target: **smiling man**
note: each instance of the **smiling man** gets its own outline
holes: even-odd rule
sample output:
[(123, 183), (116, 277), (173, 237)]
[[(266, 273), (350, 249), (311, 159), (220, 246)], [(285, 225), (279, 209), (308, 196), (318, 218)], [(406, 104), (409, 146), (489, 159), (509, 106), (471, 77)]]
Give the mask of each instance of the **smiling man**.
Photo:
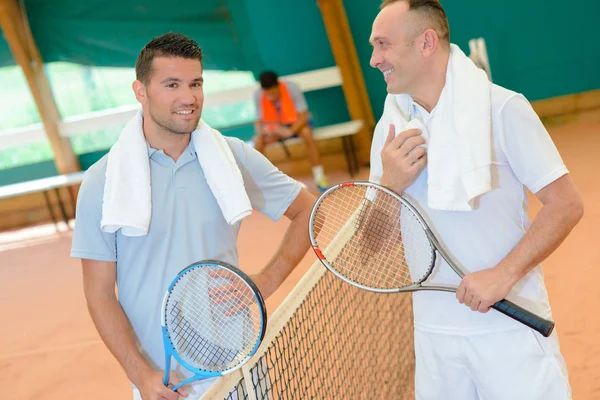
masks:
[[(489, 307), (504, 297), (545, 318), (551, 318), (552, 314), (540, 263), (556, 249), (582, 217), (583, 209), (582, 199), (547, 131), (524, 96), (493, 84), (450, 39), (448, 20), (439, 0), (384, 0), (373, 24), (370, 41), (373, 47), (371, 66), (380, 70), (387, 85), (387, 94), (383, 114), (376, 127), (372, 143), (370, 180), (388, 187), (414, 204), (436, 232), (444, 247), (469, 273), (461, 280), (445, 262), (440, 262), (438, 273), (430, 280), (430, 284), (459, 286), (455, 297), (448, 293), (422, 291), (413, 294), (416, 367), (416, 399), (548, 399), (565, 400), (570, 398), (569, 382), (556, 331), (547, 339)], [(544, 206), (533, 221), (528, 220), (527, 190), (535, 194)]]
[[(222, 180), (235, 165), (241, 188), (249, 201), (248, 206), (276, 220), (284, 215), (292, 221), (280, 246), (271, 260), (253, 279), (265, 298), (273, 293), (302, 258), (309, 246), (306, 228), (314, 199), (299, 183), (282, 173), (258, 152), (240, 140), (223, 136), (211, 129), (218, 147), (204, 153), (197, 143), (211, 144), (200, 136), (207, 126), (201, 119), (203, 102), (202, 51), (195, 42), (179, 34), (169, 33), (151, 41), (142, 50), (136, 63), (136, 79), (133, 90), (143, 109), (125, 128), (110, 152), (87, 171), (79, 195), (71, 256), (82, 259), (84, 290), (90, 314), (102, 339), (123, 368), (133, 386), (133, 399), (154, 400), (176, 400), (181, 396), (196, 400), (215, 379), (209, 379), (184, 386), (176, 392), (163, 385), (162, 377), (165, 363), (160, 321), (162, 297), (172, 279), (183, 269), (194, 262), (213, 258), (238, 266), (237, 237), (240, 227), (239, 218), (228, 219), (221, 199), (210, 183), (212, 176)], [(184, 369), (174, 365), (169, 387), (190, 376)], [(152, 213), (132, 224), (131, 216), (146, 207)], [(149, 180), (136, 193), (127, 192), (131, 186), (139, 185), (145, 177)], [(109, 184), (125, 176), (121, 186)], [(218, 154), (232, 154), (220, 161)], [(117, 218), (108, 222), (108, 214)], [(236, 191), (225, 190), (227, 196)]]

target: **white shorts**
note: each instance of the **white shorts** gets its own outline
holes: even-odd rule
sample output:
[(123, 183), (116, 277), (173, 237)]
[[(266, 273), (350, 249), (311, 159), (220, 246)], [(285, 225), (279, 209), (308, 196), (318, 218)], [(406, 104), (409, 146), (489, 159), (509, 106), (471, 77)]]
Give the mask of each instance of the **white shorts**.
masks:
[(425, 332), (415, 329), (415, 343), (416, 365), (415, 390), (417, 400), (538, 400), (571, 400), (571, 391), (565, 362), (560, 353), (558, 338), (555, 331), (548, 339), (530, 329), (525, 328), (503, 332), (471, 336), (459, 336)]

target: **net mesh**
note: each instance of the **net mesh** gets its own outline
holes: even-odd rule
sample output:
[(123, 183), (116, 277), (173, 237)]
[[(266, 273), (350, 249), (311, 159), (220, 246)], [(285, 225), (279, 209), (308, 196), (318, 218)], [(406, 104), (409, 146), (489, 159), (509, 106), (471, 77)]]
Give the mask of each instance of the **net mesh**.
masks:
[(317, 262), (307, 274), (318, 277), (309, 281), (303, 279), (271, 318), (267, 335), (260, 350), (244, 368), (248, 368), (245, 380), (242, 373), (226, 375), (202, 399), (335, 399), (339, 398), (356, 399), (414, 399), (414, 362), (411, 296), (404, 294), (389, 295), (370, 292), (353, 287), (326, 270)]
[(215, 264), (200, 264), (186, 271), (175, 283), (166, 301), (165, 324), (171, 342), (182, 359), (195, 368), (205, 371), (223, 371), (235, 367), (247, 359), (257, 342), (261, 333), (262, 315), (261, 308), (249, 286), (243, 279), (222, 266)]
[(392, 195), (373, 186), (358, 184), (356, 185), (342, 186), (328, 194), (319, 204), (314, 217), (313, 228), (315, 242), (329, 264), (333, 269), (351, 281), (370, 288), (383, 290), (400, 288), (421, 282), (428, 276), (433, 265), (434, 251), (423, 227), (413, 211)]

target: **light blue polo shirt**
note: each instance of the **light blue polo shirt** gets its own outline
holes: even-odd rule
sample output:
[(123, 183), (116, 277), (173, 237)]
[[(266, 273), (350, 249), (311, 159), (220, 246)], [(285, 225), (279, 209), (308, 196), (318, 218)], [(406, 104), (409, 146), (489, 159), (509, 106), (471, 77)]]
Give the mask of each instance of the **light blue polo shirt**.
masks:
[[(164, 355), (160, 318), (163, 295), (172, 279), (183, 269), (194, 262), (206, 259), (222, 260), (244, 269), (243, 265), (238, 265), (237, 239), (240, 223), (232, 226), (227, 223), (208, 185), (191, 143), (176, 162), (162, 151), (149, 148), (152, 183), (152, 213), (149, 234), (138, 237), (128, 237), (119, 233), (104, 233), (100, 228), (107, 155), (88, 169), (80, 189), (72, 244), (71, 257), (105, 261), (117, 261), (118, 298), (142, 346), (142, 353), (154, 368), (164, 370)], [(274, 167), (265, 157), (239, 139), (226, 137), (243, 177), (246, 190), (253, 208), (274, 220), (278, 221), (302, 189), (300, 184)]]

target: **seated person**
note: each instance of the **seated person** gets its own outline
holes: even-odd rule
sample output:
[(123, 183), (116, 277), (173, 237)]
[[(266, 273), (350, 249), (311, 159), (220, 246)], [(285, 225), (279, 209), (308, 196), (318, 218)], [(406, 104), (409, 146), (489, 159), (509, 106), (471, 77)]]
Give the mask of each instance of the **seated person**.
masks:
[(274, 72), (266, 71), (259, 76), (261, 89), (257, 90), (254, 97), (257, 113), (257, 118), (255, 124), (256, 135), (254, 141), (254, 148), (263, 154), (266, 145), (277, 141), (299, 136), (305, 143), (316, 186), (322, 193), (327, 187), (327, 181), (320, 160), (316, 144), (312, 136), (312, 128), (310, 124), (307, 103), (301, 90), (295, 83), (280, 81)]

